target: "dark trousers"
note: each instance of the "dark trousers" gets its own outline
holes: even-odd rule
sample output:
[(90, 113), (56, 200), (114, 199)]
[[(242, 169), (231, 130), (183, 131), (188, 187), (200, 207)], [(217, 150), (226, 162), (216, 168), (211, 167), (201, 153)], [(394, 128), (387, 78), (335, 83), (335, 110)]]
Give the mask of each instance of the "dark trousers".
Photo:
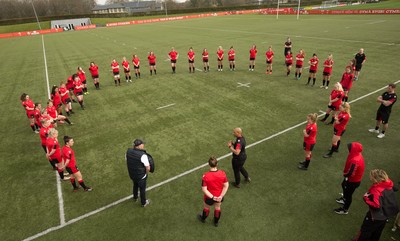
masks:
[(145, 178), (138, 180), (133, 180), (133, 185), (134, 183), (133, 190), (133, 198), (136, 199), (138, 198), (138, 191), (140, 188), (140, 195), (141, 203), (143, 206), (146, 202), (146, 191), (147, 175)]
[(382, 232), (386, 224), (386, 220), (372, 220), (372, 219), (368, 213), (364, 220), (358, 237), (355, 241), (379, 241)]
[(246, 178), (250, 177), (249, 176), (247, 172), (244, 167), (243, 167), (246, 160), (247, 159), (241, 159), (233, 158), (232, 161), (232, 167), (234, 172), (235, 182), (238, 186), (239, 185), (241, 180), (240, 181), (240, 173)]
[(360, 186), (360, 182), (351, 182), (343, 180), (342, 184), (344, 203), (345, 203), (343, 207), (346, 210), (348, 210), (352, 202), (352, 196), (356, 188), (357, 188)]

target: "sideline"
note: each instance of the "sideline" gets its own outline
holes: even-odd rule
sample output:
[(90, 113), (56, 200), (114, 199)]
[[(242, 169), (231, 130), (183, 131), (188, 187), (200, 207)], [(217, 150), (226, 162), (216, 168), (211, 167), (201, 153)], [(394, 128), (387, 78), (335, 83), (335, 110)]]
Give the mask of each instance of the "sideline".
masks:
[[(117, 205), (121, 203), (131, 199), (132, 195), (126, 197), (102, 207), (70, 220), (61, 225), (52, 227), (46, 230), (24, 239), (24, 241), (30, 241), (45, 235), (49, 233), (60, 229), (75, 223), (79, 221), (101, 212), (107, 209)], [(165, 180), (148, 188), (149, 191), (158, 187), (162, 186), (179, 178), (187, 175), (195, 171), (205, 167), (209, 164), (207, 163), (201, 165), (184, 172), (180, 174)], [(307, 123), (304, 121), (286, 129), (276, 133), (270, 136), (248, 145), (247, 148), (250, 148), (287, 132)], [(378, 89), (374, 91), (357, 98), (348, 103), (353, 103), (363, 99), (387, 88), (387, 86)], [(229, 153), (224, 155), (217, 158), (217, 160), (222, 160), (232, 155)], [(393, 83), (398, 84), (400, 81), (400, 79)], [(322, 113), (319, 117), (324, 115)]]

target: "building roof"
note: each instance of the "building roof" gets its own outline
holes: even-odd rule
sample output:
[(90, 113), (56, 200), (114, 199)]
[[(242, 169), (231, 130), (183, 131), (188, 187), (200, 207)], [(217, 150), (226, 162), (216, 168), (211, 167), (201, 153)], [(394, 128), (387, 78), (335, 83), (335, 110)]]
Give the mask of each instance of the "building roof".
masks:
[(136, 1), (132, 2), (120, 3), (105, 5), (97, 5), (91, 10), (94, 11), (99, 10), (103, 10), (119, 8), (129, 8), (133, 9), (142, 8), (148, 8), (154, 4), (156, 4), (156, 1)]

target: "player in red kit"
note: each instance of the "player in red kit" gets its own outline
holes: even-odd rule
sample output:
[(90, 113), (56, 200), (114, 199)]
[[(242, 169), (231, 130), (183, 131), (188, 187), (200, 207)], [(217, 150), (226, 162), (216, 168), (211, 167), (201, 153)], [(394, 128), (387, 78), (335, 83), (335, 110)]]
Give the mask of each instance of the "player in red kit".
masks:
[(354, 79), (354, 75), (351, 69), (351, 66), (347, 66), (345, 71), (342, 76), (340, 83), (342, 85), (344, 92), (343, 101), (346, 102), (348, 101), (348, 94), (353, 84)]
[(332, 72), (332, 68), (334, 63), (333, 56), (331, 53), (328, 57), (324, 62), (323, 77), (323, 81), (322, 86), (319, 87), (322, 88), (328, 89), (329, 83), (330, 83), (330, 79)]
[(217, 59), (218, 71), (223, 71), (223, 65), (224, 53), (224, 49), (223, 51), (222, 46), (219, 46), (217, 50)]
[(66, 122), (70, 125), (72, 125), (72, 124), (68, 118), (62, 115), (59, 115), (56, 110), (55, 106), (53, 105), (53, 101), (49, 100), (47, 103), (47, 105), (46, 110), (48, 114), (53, 120), (61, 122), (65, 121)]
[(338, 152), (339, 147), (341, 140), (340, 142), (341, 137), (344, 133), (349, 120), (351, 118), (350, 111), (350, 104), (346, 102), (342, 105), (340, 105), (338, 115), (335, 115), (334, 120), (334, 134), (332, 138), (332, 146), (329, 152), (322, 157), (327, 158), (332, 157), (333, 152)]
[(73, 78), (75, 85), (74, 90), (74, 94), (77, 98), (78, 102), (80, 105), (82, 110), (84, 110), (84, 102), (83, 104), (84, 99), (83, 94), (83, 90), (84, 86), (82, 82), (77, 74), (75, 74), (74, 73)]
[[(51, 123), (52, 121), (48, 119), (42, 119), (40, 120), (41, 124), (41, 128), (39, 134), (39, 136), (41, 140), (41, 145), (44, 150), (45, 153), (47, 153), (46, 142), (48, 135), (49, 130), (54, 127), (53, 126)], [(50, 163), (55, 171), (56, 169), (56, 168), (54, 164), (50, 162)]]
[(126, 59), (126, 57), (123, 57), (122, 64), (123, 67), (126, 80), (127, 84), (128, 82), (132, 82), (131, 78), (130, 69), (129, 63)]
[(141, 77), (140, 74), (140, 60), (136, 54), (134, 54), (133, 57), (132, 61), (135, 72), (135, 75), (136, 79)]
[(114, 59), (113, 58), (111, 65), (112, 71), (113, 73), (115, 86), (117, 86), (117, 81), (119, 86), (120, 84), (120, 78), (119, 67), (119, 63)]
[(65, 178), (64, 176), (63, 165), (61, 155), (60, 146), (58, 140), (58, 132), (55, 128), (51, 128), (48, 133), (48, 136), (46, 142), (46, 158), (49, 160), (53, 167), (55, 166), (57, 170), (61, 180), (67, 180), (71, 178)]
[(40, 123), (41, 114), (41, 110), (42, 108), (41, 103), (35, 103), (34, 113), (35, 125), (39, 128), (37, 128), (39, 131), (40, 134), (40, 129), (42, 126), (41, 121)]
[(310, 83), (311, 77), (313, 80), (312, 88), (315, 84), (316, 80), (316, 75), (318, 68), (319, 59), (318, 59), (316, 54), (314, 53), (312, 58), (308, 62), (310, 66), (309, 69), (309, 76), (308, 81), (306, 85), (309, 85)]
[(74, 93), (73, 90), (74, 92), (75, 83), (72, 77), (72, 76), (73, 75), (69, 76), (66, 83), (66, 87), (69, 92), (69, 96), (72, 102), (76, 103), (76, 101), (74, 97)]
[(176, 72), (176, 66), (177, 60), (179, 56), (178, 52), (176, 51), (175, 51), (174, 47), (172, 47), (170, 52), (168, 53), (168, 57), (171, 63), (172, 73), (175, 74)]
[(83, 69), (81, 68), (83, 67), (78, 67), (77, 70), (77, 74), (82, 82), (83, 86), (82, 91), (84, 95), (86, 95), (90, 93), (87, 90), (87, 82), (85, 73)]
[(93, 62), (91, 62), (90, 65), (89, 70), (91, 74), (92, 80), (93, 78), (95, 88), (98, 90), (100, 89), (99, 84), (99, 77), (98, 66)]
[(209, 72), (209, 54), (206, 48), (204, 48), (202, 53), (202, 57), (203, 63), (204, 72)]
[(26, 112), (26, 114), (29, 120), (31, 129), (36, 133), (39, 133), (38, 127), (35, 126), (34, 113), (35, 105), (33, 101), (31, 100), (29, 95), (25, 93), (23, 93), (20, 98), (22, 105)]
[[(320, 121), (324, 122), (326, 121), (332, 111), (335, 113), (336, 112), (339, 110), (339, 107), (342, 103), (342, 99), (344, 95), (344, 92), (342, 86), (339, 82), (336, 82), (334, 86), (334, 88), (331, 92), (328, 105), (328, 108), (326, 112), (325, 117)], [(334, 120), (334, 118), (333, 116), (331, 122), (327, 123), (328, 124), (333, 124)]]
[(73, 110), (72, 109), (72, 104), (71, 100), (69, 96), (69, 91), (66, 87), (66, 85), (62, 82), (61, 82), (59, 90), (59, 92), (61, 96), (61, 100), (64, 106), (64, 110), (66, 111), (68, 117), (70, 114), (74, 114)]
[(299, 164), (298, 168), (302, 170), (307, 170), (311, 160), (312, 154), (312, 152), (316, 143), (317, 126), (316, 122), (317, 118), (317, 114), (315, 113), (313, 114), (308, 114), (307, 117), (307, 123), (306, 127), (303, 131), (304, 138), (303, 141), (303, 146), (305, 157), (305, 161), (299, 163)]
[(254, 71), (255, 63), (255, 61), (257, 53), (256, 45), (253, 45), (249, 51), (250, 55), (249, 60), (250, 58), (249, 63), (249, 71)]
[(60, 95), (58, 86), (54, 85), (53, 86), (51, 92), (51, 100), (52, 100), (55, 107), (56, 107), (57, 111), (58, 114), (62, 114), (62, 108), (61, 95)]
[(189, 73), (195, 73), (195, 67), (194, 62), (195, 58), (195, 54), (192, 47), (191, 48), (190, 46), (189, 51), (187, 54), (189, 66)]
[(289, 51), (288, 51), (285, 57), (285, 62), (287, 69), (287, 76), (291, 75), (290, 74), (293, 62), (293, 56), (291, 52)]
[(214, 157), (210, 157), (208, 162), (210, 167), (209, 172), (205, 173), (202, 178), (202, 190), (204, 194), (203, 201), (204, 199), (204, 207), (202, 213), (198, 215), (198, 219), (203, 223), (204, 223), (209, 214), (211, 206), (214, 206), (214, 218), (213, 222), (215, 227), (217, 227), (219, 223), (219, 220), (221, 216), (221, 204), (227, 191), (229, 187), (229, 183), (225, 172), (221, 170), (218, 170), (218, 160)]
[(82, 188), (86, 191), (92, 191), (92, 188), (85, 185), (84, 181), (83, 181), (81, 173), (76, 165), (75, 155), (73, 150), (72, 147), (74, 145), (74, 141), (72, 137), (66, 136), (63, 137), (65, 146), (62, 149), (62, 160), (65, 168), (71, 176), (70, 180), (73, 187), (73, 192), (75, 192), (79, 189), (75, 181), (77, 179), (80, 186), (81, 184)]
[(295, 79), (299, 80), (301, 78), (301, 74), (302, 74), (304, 60), (306, 55), (304, 51), (301, 48), (299, 52), (296, 56), (296, 66)]
[(272, 74), (272, 65), (274, 54), (274, 53), (271, 46), (268, 49), (267, 53), (266, 51), (266, 66), (267, 64), (266, 70), (266, 74)]
[(235, 69), (235, 51), (233, 47), (234, 46), (231, 46), (229, 51), (228, 52), (228, 58), (230, 69), (230, 71), (234, 71)]
[(155, 76), (157, 74), (156, 69), (156, 56), (155, 56), (153, 51), (150, 51), (149, 55), (148, 56), (149, 65), (150, 71), (150, 75), (152, 75), (154, 70), (154, 72)]

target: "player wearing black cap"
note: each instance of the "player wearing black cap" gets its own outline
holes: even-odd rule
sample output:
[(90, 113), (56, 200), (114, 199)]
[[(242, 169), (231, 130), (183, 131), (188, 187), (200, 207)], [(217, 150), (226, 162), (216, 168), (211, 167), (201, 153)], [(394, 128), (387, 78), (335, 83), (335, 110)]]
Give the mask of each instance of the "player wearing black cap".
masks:
[(144, 143), (141, 139), (136, 139), (133, 143), (133, 148), (129, 148), (126, 154), (126, 158), (129, 175), (134, 184), (133, 189), (133, 198), (135, 202), (138, 200), (138, 191), (140, 188), (140, 194), (141, 204), (143, 208), (150, 204), (150, 200), (146, 198), (146, 186), (148, 173), (150, 172), (150, 167), (149, 156), (144, 149)]

